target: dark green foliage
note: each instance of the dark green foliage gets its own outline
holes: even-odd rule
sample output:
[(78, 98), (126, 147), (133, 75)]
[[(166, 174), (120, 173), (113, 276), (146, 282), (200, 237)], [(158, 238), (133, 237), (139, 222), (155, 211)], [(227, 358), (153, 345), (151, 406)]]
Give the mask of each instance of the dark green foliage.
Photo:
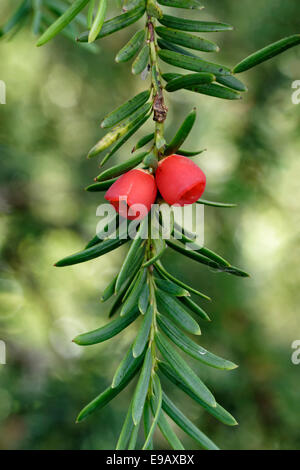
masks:
[(174, 43), (187, 48), (207, 52), (218, 52), (219, 50), (218, 46), (212, 42), (202, 38), (183, 32), (174, 30), (169, 28), (161, 27), (157, 27), (156, 31), (160, 37), (172, 43)]
[(175, 17), (168, 15), (164, 15), (162, 19), (161, 18), (159, 22), (165, 26), (175, 29), (184, 31), (195, 32), (216, 32), (232, 30), (232, 26), (224, 23), (189, 20), (179, 17)]
[[(157, 370), (217, 419), (230, 426), (237, 424), (235, 419), (217, 403), (212, 393), (174, 347), (173, 344), (190, 357), (212, 368), (230, 370), (236, 367), (234, 363), (209, 352), (197, 344), (188, 334), (201, 335), (201, 330), (192, 313), (200, 320), (210, 320), (208, 315), (191, 297), (191, 293), (209, 301), (209, 297), (174, 277), (161, 263), (161, 258), (169, 249), (216, 271), (242, 277), (248, 277), (247, 273), (233, 266), (217, 253), (205, 247), (197, 247), (192, 251), (186, 249), (186, 244), (193, 241), (185, 234), (180, 241), (157, 239), (146, 218), (141, 222), (118, 274), (102, 293), (102, 302), (115, 296), (109, 315), (113, 317), (120, 309), (120, 315), (102, 327), (75, 337), (74, 343), (85, 346), (101, 343), (117, 335), (140, 317), (141, 321), (137, 335), (114, 375), (110, 386), (82, 410), (78, 417), (78, 422), (108, 403), (121, 392), (140, 370), (139, 377), (117, 445), (117, 449), (135, 449), (142, 420), (144, 427), (144, 449), (153, 449), (153, 435), (157, 425), (173, 449), (184, 449), (182, 444), (166, 419), (166, 414), (202, 448), (216, 450), (217, 446), (190, 421), (164, 393)], [(126, 62), (136, 57), (132, 65), (133, 75), (150, 73), (151, 86), (103, 118), (101, 126), (110, 129), (88, 153), (91, 158), (110, 148), (100, 163), (102, 167), (142, 126), (152, 116), (156, 123), (154, 132), (142, 137), (134, 146), (133, 151), (151, 143), (151, 148), (105, 170), (95, 179), (99, 182), (86, 187), (89, 192), (105, 191), (124, 173), (142, 163), (152, 172), (161, 158), (177, 152), (190, 158), (202, 152), (181, 150), (195, 123), (196, 109), (192, 110), (168, 144), (165, 140), (162, 126), (168, 113), (164, 104), (162, 78), (166, 81), (165, 90), (171, 92), (182, 89), (227, 100), (238, 100), (247, 88), (234, 74), (243, 72), (300, 43), (299, 35), (290, 36), (272, 44), (246, 58), (233, 68), (209, 62), (184, 48), (205, 52), (216, 52), (220, 49), (215, 43), (190, 33), (203, 33), (229, 31), (233, 28), (226, 23), (210, 22), (167, 15), (157, 4), (180, 9), (202, 9), (199, 0), (135, 0), (122, 2), (124, 12), (105, 21), (108, 4), (107, 0), (99, 0), (96, 10), (91, 0), (75, 0), (70, 6), (55, 0), (47, 0), (42, 10), (40, 1), (24, 0), (0, 30), (1, 37), (15, 31), (30, 15), (33, 20), (33, 30), (42, 34), (36, 45), (41, 46), (61, 32), (74, 38), (74, 26), (83, 26), (84, 8), (89, 5), (87, 26), (89, 30), (80, 34), (77, 40), (83, 43), (106, 37), (135, 23), (147, 12), (148, 17), (146, 27), (137, 31), (115, 57), (117, 62)], [(56, 262), (58, 267), (81, 263), (102, 256), (130, 241), (129, 235), (123, 238), (118, 216), (115, 238), (111, 232), (102, 240), (103, 233), (93, 238), (82, 251)], [(194, 72), (190, 74), (166, 73), (161, 75), (158, 58), (169, 65)], [(199, 199), (198, 204), (227, 208), (235, 205)], [(56, 18), (45, 31), (48, 9)], [(175, 223), (172, 234), (176, 235), (178, 228)]]
[(240, 62), (240, 63), (235, 66), (233, 70), (234, 73), (240, 73), (246, 71), (251, 68), (274, 57), (279, 54), (295, 46), (300, 44), (300, 33), (280, 40), (254, 53)]

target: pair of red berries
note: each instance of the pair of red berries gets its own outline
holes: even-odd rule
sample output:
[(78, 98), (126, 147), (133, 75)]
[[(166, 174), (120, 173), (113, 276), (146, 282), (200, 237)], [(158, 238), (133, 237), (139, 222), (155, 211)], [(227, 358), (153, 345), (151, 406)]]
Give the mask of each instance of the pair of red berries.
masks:
[(147, 215), (156, 199), (158, 189), (161, 195), (166, 202), (171, 205), (175, 204), (182, 206), (196, 202), (202, 195), (205, 189), (206, 181), (206, 177), (202, 170), (194, 163), (189, 159), (180, 155), (171, 155), (161, 160), (156, 171), (155, 177), (146, 170), (138, 169), (131, 170), (123, 175), (110, 187), (104, 198), (109, 201), (121, 215), (130, 219), (141, 219)]

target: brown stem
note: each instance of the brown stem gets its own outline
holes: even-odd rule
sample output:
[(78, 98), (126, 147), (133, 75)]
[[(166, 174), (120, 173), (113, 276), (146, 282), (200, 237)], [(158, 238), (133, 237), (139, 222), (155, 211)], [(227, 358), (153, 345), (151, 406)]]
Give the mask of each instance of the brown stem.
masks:
[(155, 69), (157, 80), (152, 79), (154, 90), (153, 109), (154, 115), (153, 120), (158, 123), (163, 123), (167, 117), (168, 109), (164, 102), (163, 87), (161, 82), (161, 78), (159, 68), (157, 62), (157, 46), (156, 42), (155, 29), (152, 18), (148, 16), (147, 26), (148, 30), (148, 40), (150, 49), (151, 71), (153, 74), (153, 68)]

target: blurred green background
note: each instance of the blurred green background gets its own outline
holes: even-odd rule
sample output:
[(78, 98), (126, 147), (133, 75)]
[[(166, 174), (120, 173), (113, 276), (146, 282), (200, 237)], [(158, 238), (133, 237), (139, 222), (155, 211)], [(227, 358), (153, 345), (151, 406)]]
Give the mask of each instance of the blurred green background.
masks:
[[(123, 248), (98, 260), (65, 269), (53, 268), (55, 261), (82, 248), (94, 234), (97, 222), (96, 208), (103, 200), (101, 195), (83, 191), (98, 171), (97, 162), (85, 160), (86, 153), (102, 134), (99, 125), (103, 115), (146, 87), (140, 79), (132, 76), (128, 65), (116, 65), (114, 56), (138, 25), (102, 40), (100, 53), (92, 54), (61, 36), (42, 48), (36, 48), (29, 28), (23, 28), (13, 40), (0, 42), (0, 78), (7, 84), (7, 105), (0, 105), (0, 151), (1, 155), (0, 228), (1, 259), (0, 266), (0, 338), (7, 344), (7, 365), (0, 365), (0, 449), (114, 449), (132, 391), (132, 385), (110, 404), (79, 425), (75, 425), (76, 415), (82, 407), (109, 384), (115, 369), (136, 332), (134, 325), (108, 342), (84, 350), (69, 341), (77, 334), (105, 324), (109, 305), (99, 303), (101, 292), (118, 270), (125, 253)], [(215, 393), (218, 401), (236, 417), (240, 425), (230, 429), (220, 424), (166, 381), (165, 386), (174, 400), (186, 410), (188, 416), (223, 449), (300, 449), (299, 365), (291, 363), (292, 342), (300, 338), (299, 316), (300, 290), (300, 237), (300, 105), (292, 104), (292, 82), (300, 78), (300, 50), (294, 49), (243, 76), (250, 90), (241, 102), (229, 102), (183, 92), (171, 95), (167, 135), (171, 135), (185, 114), (196, 104), (199, 112), (197, 126), (187, 144), (190, 149), (206, 147), (208, 151), (196, 160), (206, 173), (208, 181), (205, 198), (239, 203), (236, 209), (205, 208), (205, 236), (206, 245), (252, 274), (248, 280), (213, 273), (181, 258), (166, 255), (165, 262), (172, 271), (213, 297), (213, 303), (204, 306), (214, 319), (211, 324), (202, 324), (201, 345), (239, 364), (239, 368), (229, 373), (211, 369), (193, 362), (193, 366)], [(235, 25), (235, 31), (212, 35), (222, 48), (218, 60), (230, 66), (255, 50), (281, 37), (299, 32), (298, 1), (282, 0), (209, 0), (200, 18), (221, 20)], [(17, 1), (1, 0), (0, 15), (2, 21)], [(126, 159), (134, 143), (133, 138), (114, 160)], [(178, 431), (187, 448), (196, 449), (195, 443)], [(167, 448), (166, 441), (157, 433), (157, 448)], [(139, 137), (152, 128), (150, 121), (140, 132)]]

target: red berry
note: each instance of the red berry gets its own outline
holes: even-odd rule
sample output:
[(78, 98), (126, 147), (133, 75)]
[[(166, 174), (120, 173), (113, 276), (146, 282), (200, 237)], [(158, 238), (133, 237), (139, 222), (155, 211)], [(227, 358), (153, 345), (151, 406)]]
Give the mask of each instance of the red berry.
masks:
[(109, 201), (115, 208), (118, 213), (129, 220), (140, 219), (144, 218), (150, 210), (152, 205), (155, 201), (157, 193), (157, 189), (154, 177), (147, 171), (140, 169), (133, 169), (121, 176), (108, 190), (105, 195), (105, 199)]
[(156, 173), (156, 181), (158, 189), (166, 202), (171, 205), (176, 204), (182, 206), (196, 202), (202, 195), (205, 189), (206, 183), (206, 177), (202, 170), (193, 162), (189, 159), (183, 156), (177, 155), (171, 155), (160, 161)]

